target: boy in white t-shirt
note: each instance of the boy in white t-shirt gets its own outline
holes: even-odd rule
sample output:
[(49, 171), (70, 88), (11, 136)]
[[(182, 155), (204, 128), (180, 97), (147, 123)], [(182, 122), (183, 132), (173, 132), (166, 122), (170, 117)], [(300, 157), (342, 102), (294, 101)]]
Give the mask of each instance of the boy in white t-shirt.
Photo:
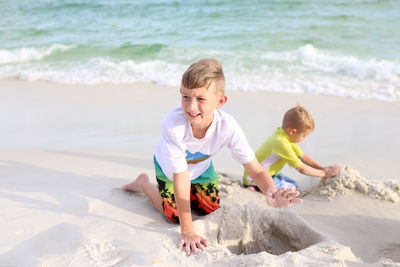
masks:
[(277, 190), (271, 176), (261, 167), (242, 130), (232, 116), (219, 109), (226, 103), (227, 99), (225, 92), (225, 80), (221, 65), (216, 59), (203, 59), (191, 65), (183, 75), (181, 85), (182, 105), (169, 112), (165, 117), (162, 124), (162, 135), (156, 147), (154, 159), (158, 189), (150, 181), (146, 173), (140, 174), (133, 182), (123, 186), (124, 190), (136, 192), (144, 192), (158, 210), (165, 215), (171, 222), (180, 223), (182, 237), (179, 244), (181, 250), (184, 246), (187, 254), (197, 253), (197, 249), (203, 250), (208, 245), (208, 241), (195, 233), (192, 222), (191, 208), (197, 208), (207, 214), (219, 208), (218, 183), (218, 176), (213, 167), (211, 157), (225, 145), (231, 150), (233, 158), (242, 164), (262, 192), (266, 194), (267, 204), (277, 208), (289, 206), (302, 201), (296, 197), (300, 194), (293, 189), (281, 189)]

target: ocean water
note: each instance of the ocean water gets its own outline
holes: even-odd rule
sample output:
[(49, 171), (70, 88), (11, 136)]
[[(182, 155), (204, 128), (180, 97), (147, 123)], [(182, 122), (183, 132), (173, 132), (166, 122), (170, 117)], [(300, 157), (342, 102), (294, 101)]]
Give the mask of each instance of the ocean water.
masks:
[(166, 85), (179, 85), (181, 76), (190, 63), (205, 57), (214, 57), (222, 62), (227, 80), (227, 90), (262, 91), (289, 93), (310, 93), (389, 101), (400, 101), (400, 0), (293, 0), (241, 1), (237, 0), (193, 1), (151, 0), (145, 1), (127, 0), (99, 1), (89, 0), (0, 0), (0, 79), (15, 79), (31, 81), (42, 80), (60, 83), (83, 84), (150, 82)]

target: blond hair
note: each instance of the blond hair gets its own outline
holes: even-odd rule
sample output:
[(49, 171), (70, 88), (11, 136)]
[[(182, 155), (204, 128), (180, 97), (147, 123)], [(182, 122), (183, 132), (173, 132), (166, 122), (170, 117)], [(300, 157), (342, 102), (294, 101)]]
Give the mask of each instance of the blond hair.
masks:
[(185, 72), (182, 77), (182, 86), (187, 89), (193, 89), (202, 87), (206, 87), (207, 89), (211, 87), (215, 90), (215, 93), (221, 95), (225, 93), (225, 79), (221, 63), (212, 57), (207, 59), (203, 59), (199, 61), (192, 64)]
[(310, 129), (314, 131), (314, 121), (312, 117), (307, 111), (304, 107), (298, 104), (296, 107), (290, 109), (285, 113), (282, 124), (282, 128), (287, 129), (297, 129), (298, 132), (303, 132)]

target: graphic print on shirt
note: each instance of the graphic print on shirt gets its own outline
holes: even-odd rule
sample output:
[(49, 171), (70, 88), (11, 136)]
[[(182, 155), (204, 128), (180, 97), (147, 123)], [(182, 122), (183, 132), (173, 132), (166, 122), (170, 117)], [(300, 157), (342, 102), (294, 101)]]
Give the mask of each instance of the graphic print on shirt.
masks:
[(209, 155), (203, 154), (199, 152), (197, 152), (193, 154), (188, 150), (185, 151), (186, 155), (186, 160), (188, 164), (195, 164), (202, 161), (206, 160), (211, 156)]

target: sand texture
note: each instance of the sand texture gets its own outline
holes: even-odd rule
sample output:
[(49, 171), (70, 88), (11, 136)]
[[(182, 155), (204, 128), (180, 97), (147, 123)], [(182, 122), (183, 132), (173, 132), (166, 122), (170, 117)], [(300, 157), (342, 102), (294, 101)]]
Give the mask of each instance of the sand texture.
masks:
[(205, 251), (189, 257), (177, 249), (180, 237), (179, 225), (170, 224), (152, 205), (143, 194), (125, 192), (121, 187), (143, 172), (148, 173), (152, 183), (156, 184), (152, 160), (155, 145), (160, 135), (161, 120), (166, 112), (178, 105), (180, 100), (178, 88), (148, 84), (83, 86), (32, 82), (2, 81), (0, 85), (1, 138), (0, 143), (0, 266), (287, 266), (400, 266), (400, 202), (398, 166), (400, 151), (398, 119), (400, 115), (400, 104), (396, 102), (358, 101), (350, 99), (310, 95), (228, 92), (228, 103), (223, 108), (237, 119), (254, 150), (280, 124), (282, 112), (298, 103), (304, 104), (314, 117), (317, 129), (299, 146), (322, 165), (339, 164), (346, 167), (336, 178), (323, 180), (302, 175), (292, 169), (286, 167), (281, 171), (299, 182), (304, 202), (285, 209), (274, 209), (268, 206), (263, 195), (243, 188), (240, 183), (243, 167), (232, 159), (228, 149), (222, 149), (213, 161), (220, 178), (221, 209), (205, 217), (193, 212), (194, 224), (197, 233), (209, 239), (210, 245)]
[(355, 191), (371, 198), (376, 199), (390, 201), (396, 203), (400, 201), (400, 181), (393, 180), (379, 181), (375, 181), (369, 180), (362, 176), (360, 174), (357, 170), (352, 169), (348, 166), (345, 166), (341, 173), (337, 176), (330, 179), (323, 179), (315, 186), (307, 190), (303, 194), (303, 196), (312, 193), (317, 193), (321, 196), (327, 196), (330, 200), (334, 197), (349, 195)]

